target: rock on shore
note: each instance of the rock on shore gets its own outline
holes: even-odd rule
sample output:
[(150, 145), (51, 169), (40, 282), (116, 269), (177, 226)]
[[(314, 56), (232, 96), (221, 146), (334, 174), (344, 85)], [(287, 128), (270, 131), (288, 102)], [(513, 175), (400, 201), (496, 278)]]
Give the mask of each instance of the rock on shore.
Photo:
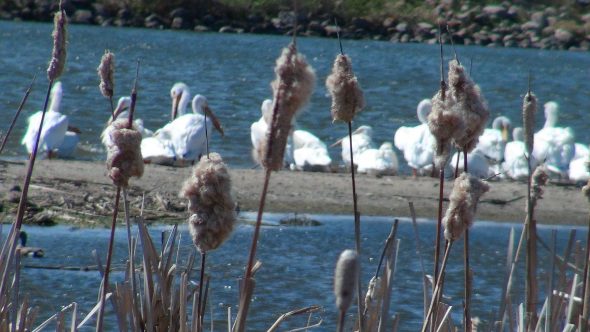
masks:
[[(453, 1), (433, 0), (425, 1), (423, 7), (415, 8), (413, 16), (385, 12), (364, 17), (335, 14), (318, 10), (312, 11), (301, 8), (297, 16), (291, 11), (265, 11), (259, 8), (234, 8), (225, 6), (222, 1), (201, 1), (191, 8), (175, 7), (165, 3), (148, 6), (129, 5), (124, 2), (88, 0), (64, 0), (63, 5), (73, 23), (109, 26), (127, 26), (163, 29), (188, 29), (200, 32), (211, 31), (232, 33), (291, 34), (296, 22), (299, 35), (334, 37), (338, 30), (343, 38), (367, 38), (400, 42), (437, 43), (438, 23), (443, 27), (448, 27), (456, 44), (475, 45), (494, 47), (510, 47), (579, 50), (590, 50), (590, 1), (578, 0), (566, 6), (531, 5), (528, 1), (504, 2), (492, 5), (458, 4)], [(57, 1), (45, 0), (27, 1), (7, 0), (0, 3), (0, 19), (17, 20), (51, 21), (52, 14), (57, 8)], [(450, 38), (445, 34), (444, 38), (447, 43)], [(341, 27), (335, 26), (334, 17)]]

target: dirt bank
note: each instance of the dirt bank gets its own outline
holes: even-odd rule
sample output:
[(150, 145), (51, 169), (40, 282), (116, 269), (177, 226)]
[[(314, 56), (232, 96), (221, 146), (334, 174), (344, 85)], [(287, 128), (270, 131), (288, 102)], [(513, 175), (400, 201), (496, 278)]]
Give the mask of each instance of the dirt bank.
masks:
[[(109, 223), (115, 189), (107, 177), (104, 164), (99, 162), (66, 161), (60, 160), (43, 160), (37, 162), (29, 196), (31, 206), (29, 216), (32, 221), (40, 223), (51, 221), (100, 226)], [(266, 207), (267, 212), (287, 212), (333, 214), (352, 214), (350, 175), (344, 174), (310, 173), (282, 171), (272, 175)], [(438, 181), (431, 178), (413, 178), (396, 176), (378, 178), (359, 174), (357, 185), (360, 212), (364, 215), (409, 216), (408, 202), (413, 201), (418, 217), (435, 219), (437, 208)], [(148, 219), (156, 222), (184, 219), (186, 203), (177, 196), (181, 184), (190, 172), (190, 168), (174, 168), (147, 164), (143, 178), (131, 182), (129, 197), (134, 215), (138, 214), (145, 193), (144, 215)], [(536, 209), (538, 223), (548, 223), (583, 225), (587, 224), (589, 206), (578, 187), (552, 184), (546, 188), (544, 198)], [(478, 208), (478, 219), (508, 222), (519, 222), (524, 216), (526, 185), (522, 183), (502, 181), (492, 183), (492, 189), (484, 197)], [(257, 211), (263, 175), (261, 170), (235, 169), (231, 170), (234, 191), (241, 211)], [(0, 161), (0, 194), (6, 218), (11, 220), (15, 205), (11, 201), (10, 187), (21, 185), (25, 172), (25, 163)], [(446, 198), (453, 183), (445, 182)]]

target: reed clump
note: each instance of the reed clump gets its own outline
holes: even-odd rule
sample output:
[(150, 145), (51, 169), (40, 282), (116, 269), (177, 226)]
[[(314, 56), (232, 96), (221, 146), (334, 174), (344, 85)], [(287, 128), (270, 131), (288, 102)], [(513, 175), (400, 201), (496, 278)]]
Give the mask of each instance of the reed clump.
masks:
[(227, 167), (218, 153), (210, 153), (209, 156), (203, 156), (199, 162), (194, 168), (191, 177), (186, 180), (180, 193), (181, 197), (188, 199), (188, 208), (191, 214), (188, 223), (193, 242), (200, 252), (204, 252), (218, 248), (229, 236), (233, 230), (236, 221), (235, 202), (231, 192), (231, 180)]

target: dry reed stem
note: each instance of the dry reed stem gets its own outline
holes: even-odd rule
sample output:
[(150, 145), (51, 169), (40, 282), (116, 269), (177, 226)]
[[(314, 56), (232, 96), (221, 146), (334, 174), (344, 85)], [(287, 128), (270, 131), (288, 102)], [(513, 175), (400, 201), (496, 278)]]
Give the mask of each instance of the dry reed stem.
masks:
[(447, 241), (445, 251), (441, 265), (441, 269), (435, 283), (433, 295), (429, 306), (428, 311), (424, 320), (421, 332), (426, 332), (430, 320), (433, 314), (433, 310), (436, 306), (434, 301), (438, 301), (439, 294), (442, 294), (442, 289), (444, 273), (446, 268), (449, 255), (450, 251), (452, 247), (453, 241)]
[(0, 146), (0, 154), (1, 154), (11, 133), (18, 118), (27, 100), (37, 76), (36, 72), (25, 93), (13, 118), (8, 130), (7, 131), (3, 138), (2, 142)]

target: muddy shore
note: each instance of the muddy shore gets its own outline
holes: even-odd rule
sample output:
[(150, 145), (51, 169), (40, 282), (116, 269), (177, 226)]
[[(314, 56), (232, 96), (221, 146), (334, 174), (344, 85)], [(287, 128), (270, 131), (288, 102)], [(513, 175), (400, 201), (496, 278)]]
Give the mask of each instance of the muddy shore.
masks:
[[(64, 223), (90, 227), (102, 227), (110, 222), (115, 188), (107, 177), (104, 163), (98, 162), (51, 160), (37, 161), (29, 195), (27, 222), (41, 224)], [(283, 171), (272, 174), (265, 212), (331, 214), (352, 214), (351, 191), (349, 174), (323, 173), (311, 173)], [(410, 216), (408, 202), (413, 201), (418, 218), (435, 219), (437, 208), (438, 180), (426, 177), (416, 179), (401, 176), (381, 177), (358, 175), (357, 180), (359, 207), (362, 215), (372, 215), (403, 217)], [(145, 218), (152, 222), (172, 222), (186, 219), (186, 202), (178, 197), (178, 190), (192, 169), (146, 165), (144, 176), (131, 182), (129, 197), (133, 215), (139, 215), (142, 204)], [(580, 189), (574, 186), (551, 184), (545, 188), (544, 198), (536, 209), (536, 219), (543, 224), (587, 225), (589, 206)], [(517, 182), (492, 182), (491, 190), (483, 198), (478, 208), (478, 219), (502, 222), (522, 222), (524, 215), (526, 184)], [(241, 211), (256, 211), (260, 195), (263, 173), (261, 169), (233, 169), (231, 172), (235, 197)], [(25, 162), (0, 161), (0, 185), (1, 209), (5, 222), (12, 220), (19, 192), (9, 191), (13, 186), (21, 184), (25, 174)], [(445, 197), (447, 197), (452, 185), (450, 181), (445, 183)]]

